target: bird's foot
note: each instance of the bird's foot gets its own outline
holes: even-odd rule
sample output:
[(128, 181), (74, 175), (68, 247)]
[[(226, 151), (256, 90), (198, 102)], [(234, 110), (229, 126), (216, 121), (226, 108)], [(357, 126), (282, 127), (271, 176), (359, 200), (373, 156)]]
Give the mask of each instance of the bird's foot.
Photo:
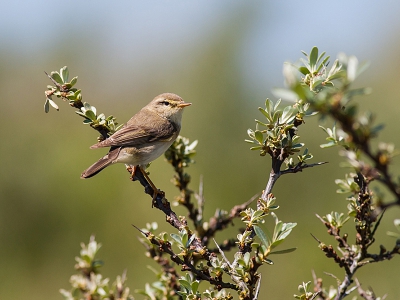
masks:
[(131, 175), (130, 179), (133, 181), (135, 181), (138, 179), (135, 177), (136, 169), (137, 169), (136, 166), (125, 165), (127, 166), (126, 167), (127, 170)]

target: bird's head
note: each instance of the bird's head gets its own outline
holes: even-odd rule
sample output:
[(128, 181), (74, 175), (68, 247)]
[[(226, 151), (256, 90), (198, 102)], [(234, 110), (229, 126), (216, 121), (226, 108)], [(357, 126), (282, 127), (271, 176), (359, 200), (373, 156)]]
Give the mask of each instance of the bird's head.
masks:
[(180, 123), (181, 121), (184, 106), (185, 107), (192, 104), (185, 102), (182, 98), (175, 94), (171, 93), (164, 93), (156, 97), (148, 104), (147, 108), (153, 111), (163, 118), (166, 118), (175, 123)]

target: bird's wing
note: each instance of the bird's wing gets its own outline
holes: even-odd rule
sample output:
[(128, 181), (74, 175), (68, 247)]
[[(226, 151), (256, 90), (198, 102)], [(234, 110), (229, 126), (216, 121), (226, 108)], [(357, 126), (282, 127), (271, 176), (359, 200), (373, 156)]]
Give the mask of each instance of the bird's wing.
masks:
[(92, 149), (96, 148), (116, 146), (132, 146), (136, 147), (145, 143), (152, 142), (159, 140), (167, 140), (171, 138), (179, 129), (174, 124), (169, 121), (165, 119), (165, 123), (161, 126), (154, 126), (154, 124), (144, 123), (146, 122), (140, 122), (142, 124), (137, 124), (138, 122), (135, 122), (135, 118), (133, 118), (119, 130), (109, 137), (109, 138), (90, 147)]

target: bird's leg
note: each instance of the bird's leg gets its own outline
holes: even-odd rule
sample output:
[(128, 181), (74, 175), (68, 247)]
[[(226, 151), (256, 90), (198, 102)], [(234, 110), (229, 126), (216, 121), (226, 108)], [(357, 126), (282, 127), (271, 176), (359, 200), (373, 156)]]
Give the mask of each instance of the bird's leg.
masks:
[(131, 180), (133, 181), (138, 180), (134, 178), (136, 170), (136, 166), (129, 165), (125, 165), (127, 170), (131, 175)]
[(145, 189), (146, 191), (148, 186), (149, 187), (151, 187), (153, 191), (153, 203), (156, 199), (157, 195), (161, 195), (164, 196), (164, 192), (158, 190), (147, 174), (145, 170), (145, 169), (140, 166), (130, 166), (126, 165), (127, 169), (131, 174), (131, 179), (132, 181), (137, 180), (139, 179), (143, 185), (142, 179), (141, 181), (137, 176), (136, 178), (136, 173), (139, 167), (141, 173), (146, 181), (147, 183), (147, 187), (145, 185)]
[(156, 187), (149, 177), (144, 169), (140, 166), (139, 165), (140, 170), (147, 181), (152, 188), (153, 190), (153, 201), (155, 201), (158, 194), (162, 194), (163, 197), (164, 195), (164, 193), (158, 189)]

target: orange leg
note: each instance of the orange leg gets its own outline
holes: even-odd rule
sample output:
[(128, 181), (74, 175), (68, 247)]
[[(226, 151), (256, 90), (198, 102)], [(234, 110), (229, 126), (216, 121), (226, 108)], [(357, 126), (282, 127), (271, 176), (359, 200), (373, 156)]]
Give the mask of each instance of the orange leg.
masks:
[(139, 167), (143, 175), (151, 187), (152, 187), (153, 191), (153, 202), (156, 199), (157, 195), (163, 193), (159, 191), (149, 177), (144, 169), (140, 166), (135, 166), (131, 167), (132, 170), (131, 175), (132, 179), (135, 175), (135, 173), (138, 167)]

